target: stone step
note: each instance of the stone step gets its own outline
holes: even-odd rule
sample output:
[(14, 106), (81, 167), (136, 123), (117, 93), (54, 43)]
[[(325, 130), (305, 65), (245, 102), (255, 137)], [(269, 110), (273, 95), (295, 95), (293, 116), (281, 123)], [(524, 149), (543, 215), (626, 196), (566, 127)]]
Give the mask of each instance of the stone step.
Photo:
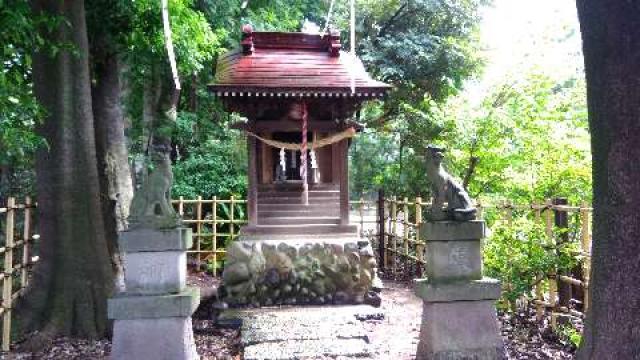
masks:
[(339, 217), (327, 217), (305, 216), (276, 217), (262, 217), (258, 216), (258, 225), (278, 225), (301, 224), (328, 224), (337, 225), (341, 222)]
[[(302, 191), (258, 191), (258, 199), (264, 198), (285, 197), (296, 197), (300, 198), (302, 195)], [(309, 198), (340, 198), (340, 192), (336, 190), (312, 190), (308, 192)]]
[[(302, 184), (300, 181), (295, 183), (273, 184), (264, 184), (258, 185), (258, 191), (271, 190), (275, 190), (279, 191), (286, 190), (297, 190), (302, 191)], [(309, 190), (339, 190), (339, 184), (328, 184), (309, 184)]]
[(262, 234), (258, 233), (254, 234), (243, 234), (243, 240), (262, 241), (270, 241), (279, 242), (283, 240), (288, 240), (300, 242), (304, 242), (321, 240), (332, 241), (355, 242), (361, 240), (357, 233), (349, 232), (345, 232), (341, 233), (330, 233), (322, 234), (318, 233), (314, 234)]
[(309, 205), (305, 205), (298, 203), (280, 203), (276, 204), (270, 203), (262, 203), (258, 202), (258, 212), (275, 210), (278, 211), (286, 210), (291, 211), (297, 211), (320, 210), (326, 209), (338, 211), (339, 209), (339, 202), (332, 202), (310, 203)]
[(244, 234), (308, 234), (343, 233), (357, 233), (357, 226), (355, 225), (316, 224), (312, 225), (304, 224), (296, 224), (292, 225), (266, 225), (246, 226), (242, 228), (241, 232)]
[(290, 210), (286, 209), (282, 210), (258, 210), (258, 218), (289, 217), (301, 216), (308, 217), (330, 217), (339, 214), (338, 207), (334, 208), (316, 208), (300, 210), (296, 209)]
[[(289, 203), (294, 204), (302, 204), (302, 196), (297, 196), (289, 197), (281, 196), (279, 197), (266, 197), (258, 198), (258, 204), (285, 204)], [(334, 203), (338, 203), (340, 197), (309, 197), (309, 204)]]

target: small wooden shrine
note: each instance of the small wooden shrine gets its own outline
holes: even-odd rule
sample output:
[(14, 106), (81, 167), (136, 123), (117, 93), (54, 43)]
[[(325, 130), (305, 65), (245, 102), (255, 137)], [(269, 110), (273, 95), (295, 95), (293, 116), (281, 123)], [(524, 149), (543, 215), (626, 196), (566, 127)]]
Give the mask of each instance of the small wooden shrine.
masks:
[(222, 99), (226, 110), (242, 114), (248, 121), (232, 125), (247, 132), (249, 158), (248, 225), (243, 229), (243, 233), (308, 233), (329, 231), (350, 232), (355, 229), (349, 225), (348, 150), (350, 139), (360, 129), (358, 124), (350, 120), (364, 101), (383, 98), (391, 86), (371, 79), (358, 59), (341, 51), (339, 34), (316, 35), (303, 33), (253, 32), (250, 26), (244, 26), (241, 49), (224, 54), (219, 60), (214, 84), (209, 88)]
[(227, 302), (232, 305), (247, 305), (354, 303), (366, 302), (371, 290), (376, 288), (377, 266), (369, 240), (359, 238), (356, 226), (349, 223), (348, 148), (350, 140), (360, 128), (352, 119), (363, 102), (384, 97), (390, 86), (370, 78), (357, 58), (342, 52), (339, 36), (333, 33), (324, 36), (300, 33), (256, 32), (245, 25), (240, 49), (231, 52), (219, 58), (215, 82), (210, 89), (221, 98), (226, 110), (243, 115), (247, 120), (233, 125), (247, 134), (249, 159), (248, 224), (241, 229), (240, 237), (227, 246), (223, 283)]

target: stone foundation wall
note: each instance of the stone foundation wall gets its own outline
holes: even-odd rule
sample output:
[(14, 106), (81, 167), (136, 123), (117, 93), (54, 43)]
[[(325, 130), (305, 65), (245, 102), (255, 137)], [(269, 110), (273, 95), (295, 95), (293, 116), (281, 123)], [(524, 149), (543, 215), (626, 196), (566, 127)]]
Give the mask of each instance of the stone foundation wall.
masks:
[(372, 248), (367, 240), (356, 238), (334, 240), (324, 239), (284, 240), (236, 240), (227, 250), (227, 260), (223, 274), (223, 284), (227, 293), (225, 300), (230, 306), (266, 306), (288, 304), (334, 304), (363, 303), (373, 284), (379, 281), (376, 274), (377, 267)]

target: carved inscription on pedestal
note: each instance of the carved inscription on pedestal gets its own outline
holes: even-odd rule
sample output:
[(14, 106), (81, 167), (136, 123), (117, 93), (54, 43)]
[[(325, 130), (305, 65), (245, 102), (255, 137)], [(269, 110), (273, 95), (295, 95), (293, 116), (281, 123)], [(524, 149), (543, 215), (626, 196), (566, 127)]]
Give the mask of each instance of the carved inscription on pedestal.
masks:
[(131, 293), (152, 294), (169, 293), (181, 291), (186, 284), (186, 254), (179, 252), (141, 252), (125, 254), (126, 263), (125, 272), (125, 281), (126, 291)]
[(467, 245), (454, 242), (450, 242), (449, 263), (449, 267), (453, 267), (457, 269), (460, 273), (468, 273), (473, 271), (471, 264), (472, 260), (472, 257), (469, 250), (469, 246)]

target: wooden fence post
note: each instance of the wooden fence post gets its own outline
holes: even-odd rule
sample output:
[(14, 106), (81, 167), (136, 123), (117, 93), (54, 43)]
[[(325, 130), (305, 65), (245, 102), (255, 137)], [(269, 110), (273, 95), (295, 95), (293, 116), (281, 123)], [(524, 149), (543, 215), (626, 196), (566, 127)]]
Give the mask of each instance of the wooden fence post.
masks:
[(379, 189), (378, 194), (378, 209), (377, 213), (378, 217), (378, 237), (379, 241), (378, 248), (380, 267), (384, 270), (387, 263), (386, 247), (385, 240), (385, 231), (384, 196), (384, 189)]
[(202, 197), (198, 195), (197, 199), (196, 212), (196, 234), (195, 238), (196, 244), (195, 242), (196, 248), (196, 267), (197, 271), (201, 271), (201, 247), (202, 225)]
[(408, 203), (409, 203), (408, 197), (404, 197), (403, 206), (403, 218), (402, 222), (403, 226), (403, 245), (405, 272), (409, 273), (408, 271), (410, 266), (409, 251), (409, 228), (408, 224), (410, 223), (409, 220), (410, 216)]
[[(545, 312), (544, 299), (543, 282), (544, 284), (544, 274), (538, 274), (536, 278), (535, 295), (537, 301), (535, 302), (536, 308), (536, 318), (539, 322), (542, 320)], [(534, 211), (534, 224), (540, 224), (541, 220), (541, 205), (536, 202), (535, 200), (532, 204), (532, 208)]]
[(12, 308), (13, 263), (14, 230), (15, 222), (15, 198), (9, 196), (7, 206), (5, 236), (5, 241), (3, 289), (3, 302), (2, 307), (4, 308), (3, 317), (3, 324), (2, 347), (2, 351), (9, 351), (10, 347), (10, 343)]
[(415, 202), (415, 225), (416, 247), (416, 256), (417, 260), (416, 265), (416, 276), (420, 279), (422, 276), (422, 270), (424, 258), (424, 246), (420, 237), (420, 227), (422, 223), (422, 197), (416, 197)]
[(230, 199), (230, 215), (229, 240), (233, 241), (235, 236), (234, 233), (234, 221), (235, 217), (234, 215), (235, 201), (235, 197), (232, 195)]
[(396, 234), (397, 225), (396, 221), (397, 209), (396, 196), (393, 196), (391, 200), (390, 220), (391, 222), (391, 232), (390, 236), (392, 237), (392, 269), (394, 279), (395, 279), (397, 267), (397, 232)]
[[(556, 238), (556, 245), (561, 245), (566, 243), (570, 240), (567, 232), (568, 228), (568, 216), (566, 209), (561, 209), (562, 206), (566, 206), (568, 202), (566, 198), (554, 198), (553, 203), (554, 207), (553, 211), (554, 215), (554, 226), (562, 231)], [(556, 272), (556, 278), (558, 293), (558, 306), (569, 308), (571, 299), (573, 295), (572, 292), (572, 285), (561, 280), (560, 275), (570, 276), (570, 274), (564, 271), (560, 272)], [(556, 254), (560, 255), (559, 249), (556, 249)]]
[(545, 220), (545, 233), (550, 244), (554, 245), (553, 233), (552, 210), (552, 203), (550, 199), (547, 199), (545, 202), (544, 216)]
[(22, 266), (21, 271), (21, 289), (27, 288), (28, 280), (28, 269), (30, 261), (30, 252), (31, 230), (31, 198), (26, 196), (25, 200), (24, 215), (23, 238)]
[(217, 196), (213, 196), (212, 207), (212, 237), (213, 259), (213, 276), (215, 277), (217, 273), (217, 254), (217, 226), (218, 222), (217, 217)]
[(544, 299), (542, 283), (544, 278), (543, 276), (539, 274), (536, 277), (535, 295), (536, 299), (535, 306), (536, 304), (536, 321), (542, 321), (545, 310), (544, 303)]
[(359, 207), (360, 227), (360, 235), (361, 237), (364, 236), (364, 207), (365, 201), (364, 203), (364, 199), (361, 195), (359, 202)]
[[(557, 286), (556, 279), (556, 273), (554, 272), (551, 274), (549, 274), (549, 300), (551, 307), (551, 325), (554, 330), (557, 324), (556, 319), (557, 298), (556, 297)], [(550, 199), (545, 200), (544, 218), (545, 216), (545, 233), (548, 241), (550, 245), (555, 247), (555, 242), (553, 234), (553, 224), (552, 211), (553, 205)]]

